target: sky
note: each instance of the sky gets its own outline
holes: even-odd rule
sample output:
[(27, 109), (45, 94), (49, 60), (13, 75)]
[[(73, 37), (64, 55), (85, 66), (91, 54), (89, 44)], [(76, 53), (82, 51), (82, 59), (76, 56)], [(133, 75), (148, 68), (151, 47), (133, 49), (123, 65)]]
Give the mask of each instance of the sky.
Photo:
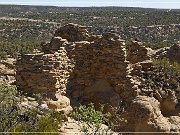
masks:
[(25, 5), (43, 5), (60, 6), (64, 6), (69, 7), (73, 6), (80, 7), (99, 6), (110, 6), (133, 7), (137, 7), (154, 8), (158, 8), (175, 9), (180, 9), (180, 0), (0, 0), (0, 4), (13, 4), (20, 5), (18, 4)]

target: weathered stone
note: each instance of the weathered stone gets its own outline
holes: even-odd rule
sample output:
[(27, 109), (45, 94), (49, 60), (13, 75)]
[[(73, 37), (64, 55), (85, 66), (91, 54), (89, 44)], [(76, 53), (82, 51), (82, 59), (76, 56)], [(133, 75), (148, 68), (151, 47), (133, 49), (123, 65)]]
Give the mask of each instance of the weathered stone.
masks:
[(167, 50), (167, 58), (168, 58), (172, 61), (180, 63), (180, 43), (177, 43), (173, 45)]
[(173, 125), (179, 123), (179, 117), (171, 118), (170, 115), (177, 115), (178, 113), (177, 93), (163, 91), (151, 83), (162, 83), (160, 82), (151, 82), (147, 79), (157, 76), (150, 71), (154, 68), (153, 67), (149, 52), (150, 49), (145, 48), (140, 42), (133, 42), (126, 51), (124, 40), (121, 40), (119, 35), (116, 33), (106, 33), (96, 36), (88, 33), (85, 27), (74, 24), (68, 24), (58, 29), (50, 42), (45, 45), (44, 53), (28, 54), (18, 58), (16, 66), (17, 72), (16, 74), (17, 86), (21, 89), (31, 93), (40, 93), (47, 98), (47, 106), (51, 109), (68, 113), (72, 110), (71, 106), (93, 102), (96, 108), (101, 107), (101, 105), (105, 105), (105, 111), (111, 112), (113, 116), (112, 121), (118, 125), (116, 129), (119, 131), (148, 132), (160, 131), (167, 132), (180, 130), (180, 127)]
[[(154, 98), (152, 98), (144, 96), (137, 96), (134, 100), (133, 99), (130, 108), (132, 109), (130, 110), (129, 111), (130, 116), (132, 113), (133, 120), (132, 118), (129, 124), (133, 123), (135, 124), (134, 127), (135, 127), (133, 132), (160, 132), (169, 133), (170, 131), (179, 132), (180, 129), (178, 125), (180, 124), (179, 118), (178, 116), (174, 117), (164, 117), (161, 113), (160, 107), (160, 103)], [(174, 124), (176, 123), (177, 125)], [(131, 126), (133, 125), (129, 125)], [(133, 122), (134, 121), (136, 122)]]
[(7, 58), (6, 60), (0, 60), (0, 83), (11, 84), (15, 81), (15, 67), (14, 62), (15, 64), (15, 59), (11, 58)]
[(162, 48), (155, 51), (153, 57), (157, 58), (155, 59), (159, 59), (168, 58), (171, 62), (175, 62), (180, 63), (180, 42), (178, 42), (173, 45), (169, 47)]
[(56, 31), (54, 36), (57, 37), (57, 36), (59, 37), (63, 37), (61, 38), (66, 39), (71, 42), (80, 41), (87, 41), (89, 37), (89, 35), (87, 33), (86, 27), (83, 27), (76, 24), (70, 23), (66, 25), (65, 26), (60, 28)]
[(134, 63), (141, 62), (147, 60), (149, 60), (150, 57), (148, 55), (148, 48), (147, 50), (144, 46), (143, 47), (141, 42), (133, 41), (132, 44), (131, 43), (128, 47), (127, 60), (131, 62), (129, 63)]
[(58, 111), (62, 111), (66, 114), (68, 114), (72, 111), (72, 107), (70, 106), (70, 102), (69, 98), (68, 98), (65, 96), (60, 96), (57, 101), (50, 101), (52, 100), (48, 101), (47, 100), (47, 105), (49, 109), (52, 109)]

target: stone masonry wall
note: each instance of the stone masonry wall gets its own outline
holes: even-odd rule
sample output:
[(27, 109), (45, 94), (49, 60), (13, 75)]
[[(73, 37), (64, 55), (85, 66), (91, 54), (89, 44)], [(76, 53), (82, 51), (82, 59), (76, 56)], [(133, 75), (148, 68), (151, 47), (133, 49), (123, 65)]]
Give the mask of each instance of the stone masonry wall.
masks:
[[(61, 95), (66, 95), (72, 98), (72, 101), (83, 102), (90, 101), (98, 104), (108, 102), (115, 105), (120, 104), (113, 100), (116, 96), (117, 99), (125, 99), (136, 94), (132, 89), (131, 76), (128, 76), (128, 63), (126, 60), (126, 53), (125, 48), (124, 41), (120, 39), (119, 35), (115, 33), (105, 33), (102, 35), (98, 35), (96, 36), (88, 34), (84, 27), (77, 25), (69, 24), (56, 31), (55, 35), (52, 39), (50, 43), (46, 44), (43, 49), (45, 50), (44, 53), (24, 55), (18, 59), (16, 64), (17, 70), (16, 80), (17, 86), (21, 89), (31, 93), (42, 93), (46, 95), (50, 98), (54, 100), (54, 96), (55, 98), (58, 92)], [(63, 39), (62, 37), (66, 37), (68, 39)], [(87, 40), (89, 41), (82, 41)]]
[[(97, 103), (101, 103), (99, 100), (103, 102), (111, 101), (114, 97), (112, 96), (121, 96), (121, 98), (125, 98), (129, 97), (132, 93), (132, 86), (129, 78), (127, 77), (128, 73), (128, 63), (125, 58), (126, 54), (123, 41), (118, 38), (114, 40), (113, 36), (109, 36), (112, 38), (108, 38), (104, 36), (98, 37), (92, 42), (82, 41), (67, 45), (66, 49), (68, 53), (68, 57), (73, 60), (75, 66), (71, 75), (68, 82), (68, 89), (71, 96), (81, 100), (85, 102), (86, 100), (93, 101)], [(109, 97), (111, 99), (108, 99), (108, 95)], [(110, 103), (113, 104), (115, 103)]]
[(141, 62), (147, 60), (151, 59), (150, 58), (147, 54), (148, 54), (148, 49), (144, 46), (143, 46), (141, 42), (133, 41), (128, 47), (127, 56), (127, 60), (134, 64), (135, 63)]
[[(152, 97), (147, 95), (141, 95), (143, 89), (141, 83), (144, 82), (137, 78), (142, 76), (142, 72), (151, 71), (152, 63), (148, 54), (148, 50), (138, 42), (134, 42), (126, 51), (124, 41), (120, 39), (119, 35), (115, 33), (105, 33), (101, 35), (93, 35), (87, 32), (86, 27), (73, 24), (67, 24), (56, 31), (54, 36), (50, 42), (42, 45), (43, 53), (31, 54), (22, 56), (17, 60), (16, 67), (17, 72), (16, 75), (16, 83), (19, 88), (30, 93), (40, 93), (48, 99), (47, 102), (48, 107), (59, 111), (62, 110), (67, 113), (72, 110), (71, 106), (93, 102), (97, 108), (101, 104), (105, 105), (105, 111), (113, 113), (112, 120), (117, 126), (117, 131), (139, 132), (144, 131), (173, 131), (179, 131), (180, 129), (175, 123), (179, 123), (179, 118), (164, 117), (161, 111), (160, 104), (156, 97)], [(162, 120), (167, 122), (163, 125)], [(172, 127), (168, 127), (169, 124)], [(164, 127), (161, 130), (160, 127)]]
[(40, 93), (47, 100), (48, 100), (47, 104), (49, 108), (53, 109), (58, 110), (64, 109), (67, 113), (71, 110), (70, 103), (69, 99), (68, 99), (64, 96), (66, 93), (66, 89), (67, 79), (69, 78), (70, 66), (71, 68), (70, 62), (67, 56), (66, 55), (66, 51), (62, 46), (56, 53), (52, 54), (44, 54), (42, 53), (25, 55), (21, 57), (17, 60), (16, 69), (16, 84), (18, 88), (28, 93)]

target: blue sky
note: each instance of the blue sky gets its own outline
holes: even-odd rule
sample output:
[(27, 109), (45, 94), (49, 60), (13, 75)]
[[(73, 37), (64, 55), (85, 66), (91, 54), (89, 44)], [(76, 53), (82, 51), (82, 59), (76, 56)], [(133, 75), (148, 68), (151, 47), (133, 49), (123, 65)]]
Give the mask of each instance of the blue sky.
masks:
[(171, 9), (173, 8), (180, 9), (180, 0), (0, 0), (0, 4), (15, 4), (32, 5), (45, 5), (62, 6), (81, 6), (79, 7), (88, 6), (120, 6), (137, 7), (155, 8), (166, 8)]

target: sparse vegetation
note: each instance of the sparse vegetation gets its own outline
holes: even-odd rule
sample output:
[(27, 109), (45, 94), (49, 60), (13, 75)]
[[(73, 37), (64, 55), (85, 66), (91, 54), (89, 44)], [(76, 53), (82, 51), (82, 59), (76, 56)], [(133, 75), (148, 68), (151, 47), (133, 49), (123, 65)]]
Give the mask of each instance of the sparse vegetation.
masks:
[(110, 117), (111, 116), (110, 113), (103, 114), (101, 109), (101, 111), (96, 111), (95, 107), (93, 103), (90, 104), (86, 106), (84, 105), (80, 105), (80, 107), (74, 109), (74, 111), (70, 114), (70, 118), (71, 117), (77, 121), (77, 123), (79, 126), (82, 132), (86, 133), (84, 134), (90, 134), (88, 133), (95, 134), (96, 134), (100, 132), (103, 132), (101, 127), (103, 123), (104, 124), (108, 124), (109, 122), (109, 120), (108, 120)]
[(23, 108), (19, 106), (22, 101), (20, 96), (15, 86), (10, 86), (0, 85), (0, 116), (1, 114), (0, 121), (0, 132), (58, 132), (59, 126), (62, 120), (62, 116), (61, 113), (52, 111), (49, 111), (45, 113), (39, 113), (39, 110), (35, 108), (27, 109)]
[(180, 75), (180, 64), (176, 62), (173, 62), (166, 58), (162, 58), (164, 59), (154, 59), (153, 62), (154, 66), (165, 69), (172, 72), (178, 74), (176, 75)]
[(180, 32), (180, 28), (179, 24), (180, 20), (179, 14), (180, 10), (162, 10), (150, 9), (132, 8), (108, 7), (100, 8), (96, 7), (86, 8), (77, 8), (73, 7), (69, 8), (56, 7), (26, 6), (10, 6), (0, 5), (0, 18), (0, 38), (0, 58), (5, 58), (8, 54), (12, 57), (17, 57), (17, 55), (27, 53), (32, 53), (33, 49), (40, 49), (40, 43), (47, 41), (51, 38), (55, 30), (62, 25), (69, 23), (75, 23), (88, 26), (94, 26), (88, 29), (93, 33), (100, 34), (116, 29), (120, 34), (123, 39), (129, 40), (137, 38), (144, 42), (146, 46), (151, 48), (156, 49), (163, 47), (169, 46), (173, 43), (180, 40), (179, 36)]
[[(94, 26), (87, 29), (94, 34), (100, 34), (114, 30), (120, 34), (121, 38), (125, 40), (127, 47), (131, 42), (131, 40), (135, 39), (142, 41), (146, 47), (157, 49), (170, 46), (175, 42), (180, 40), (180, 10), (168, 10), (146, 9), (136, 8), (102, 7), (77, 8), (73, 7), (65, 8), (60, 7), (12, 6), (0, 5), (0, 60), (9, 57), (17, 58), (20, 55), (31, 53), (36, 49), (41, 50), (41, 42), (45, 42), (50, 40), (55, 30), (62, 25), (69, 23), (75, 23), (88, 26)], [(127, 96), (131, 96), (137, 93), (158, 99), (163, 100), (170, 95), (176, 94), (175, 96), (179, 97), (180, 76), (180, 64), (171, 61), (167, 59), (153, 59), (154, 66), (148, 68), (137, 65), (137, 76), (130, 76), (127, 69), (127, 63), (125, 54), (122, 50), (122, 55), (115, 54), (117, 61), (111, 64), (115, 69), (117, 62), (123, 58), (122, 63), (118, 63), (117, 68), (123, 74), (117, 73), (120, 77), (109, 74), (110, 69), (103, 69), (103, 75), (92, 75), (99, 64), (95, 62), (95, 66), (90, 62), (92, 69), (84, 71), (90, 79), (86, 81), (82, 76), (85, 74), (80, 75), (76, 82), (73, 77), (78, 73), (74, 66), (80, 71), (78, 63), (82, 63), (82, 60), (73, 62), (77, 54), (73, 54), (71, 59), (70, 51), (63, 50), (65, 58), (62, 59), (67, 63), (61, 66), (65, 69), (58, 68), (60, 55), (58, 51), (57, 61), (54, 54), (54, 56), (46, 55), (50, 59), (55, 59), (56, 61), (43, 61), (45, 57), (41, 56), (41, 61), (36, 60), (37, 66), (33, 67), (32, 71), (27, 68), (30, 64), (25, 63), (23, 68), (17, 66), (21, 71), (26, 74), (30, 80), (36, 80), (32, 84), (37, 85), (42, 90), (48, 89), (51, 94), (52, 85), (57, 90), (66, 88), (71, 89), (71, 83), (77, 83), (75, 90), (80, 86), (84, 89), (92, 83), (97, 81), (102, 78), (106, 79), (110, 90), (117, 93), (126, 90), (126, 83), (128, 83), (127, 88), (130, 92), (133, 86), (132, 95), (128, 93), (123, 94), (118, 97), (124, 99), (118, 103), (117, 107), (111, 109), (113, 116), (108, 113), (103, 113), (103, 106), (100, 110), (96, 110), (94, 104), (85, 105), (81, 105), (68, 115), (75, 120), (84, 134), (101, 134), (106, 133), (112, 129), (119, 131), (118, 127), (123, 127), (126, 131), (126, 125), (131, 126), (131, 117), (125, 117), (130, 114), (125, 110), (132, 99), (128, 98), (124, 100)], [(22, 95), (15, 86), (8, 86), (0, 84), (0, 132), (12, 132), (12, 134), (17, 134), (17, 132), (35, 132), (31, 134), (39, 134), (36, 132), (47, 132), (45, 134), (51, 134), (51, 132), (58, 134), (63, 118), (63, 114), (48, 109), (44, 112), (38, 108), (43, 99), (40, 95), (34, 95), (30, 93)], [(23, 96), (34, 96), (33, 101), (37, 103), (37, 107), (26, 108), (21, 105)], [(102, 56), (111, 54), (109, 50), (105, 49), (109, 53), (105, 53), (98, 50), (97, 56), (99, 61), (106, 62)], [(80, 103), (81, 97), (87, 94), (75, 92), (71, 93)], [(60, 101), (52, 104), (58, 111), (61, 105)], [(47, 81), (42, 80), (42, 85), (36, 84), (37, 78), (43, 78)], [(113, 100), (109, 100), (113, 105), (117, 98), (112, 96)], [(28, 89), (32, 88), (30, 84), (24, 81)], [(109, 127), (105, 130), (101, 127), (104, 124)], [(3, 77), (10, 79), (8, 72)], [(52, 79), (55, 84), (49, 81), (48, 75)], [(70, 104), (68, 100), (61, 104)], [(50, 84), (48, 87), (43, 86), (45, 83)], [(28, 79), (22, 75), (22, 80)], [(39, 72), (34, 72), (37, 67)], [(128, 66), (136, 65), (129, 63)], [(24, 67), (29, 71), (22, 70)], [(149, 115), (150, 114), (148, 111), (144, 113)], [(147, 63), (146, 67), (152, 64)], [(97, 51), (93, 47), (93, 52)], [(120, 70), (122, 65), (124, 70)], [(28, 74), (33, 71), (33, 75)], [(13, 78), (15, 73), (11, 73)], [(89, 66), (88, 63), (82, 64)], [(62, 75), (59, 73), (63, 70)], [(63, 82), (63, 86), (59, 85)], [(136, 88), (137, 92), (133, 92)], [(151, 122), (155, 125), (159, 124)], [(107, 61), (110, 61), (109, 56)], [(53, 67), (58, 67), (50, 70)], [(66, 73), (66, 66), (68, 69)], [(139, 69), (143, 71), (138, 72)], [(49, 72), (53, 77), (48, 74)], [(64, 121), (68, 120), (67, 117)], [(137, 128), (132, 124), (135, 129)], [(87, 61), (91, 55), (89, 55)], [(130, 102), (127, 104), (124, 102)], [(42, 61), (43, 65), (40, 64)], [(34, 74), (40, 75), (35, 76)], [(17, 80), (17, 71), (16, 76)]]
[(156, 90), (160, 90), (164, 91), (168, 93), (168, 91), (175, 91), (178, 87), (180, 84), (180, 65), (177, 63), (176, 62), (172, 63), (167, 59), (165, 58), (163, 59), (155, 60), (155, 59), (153, 60), (154, 68), (152, 71), (148, 72), (144, 72), (141, 77), (145, 79), (145, 83), (142, 79), (141, 81), (143, 82), (142, 88), (144, 89), (148, 89), (156, 91)]

